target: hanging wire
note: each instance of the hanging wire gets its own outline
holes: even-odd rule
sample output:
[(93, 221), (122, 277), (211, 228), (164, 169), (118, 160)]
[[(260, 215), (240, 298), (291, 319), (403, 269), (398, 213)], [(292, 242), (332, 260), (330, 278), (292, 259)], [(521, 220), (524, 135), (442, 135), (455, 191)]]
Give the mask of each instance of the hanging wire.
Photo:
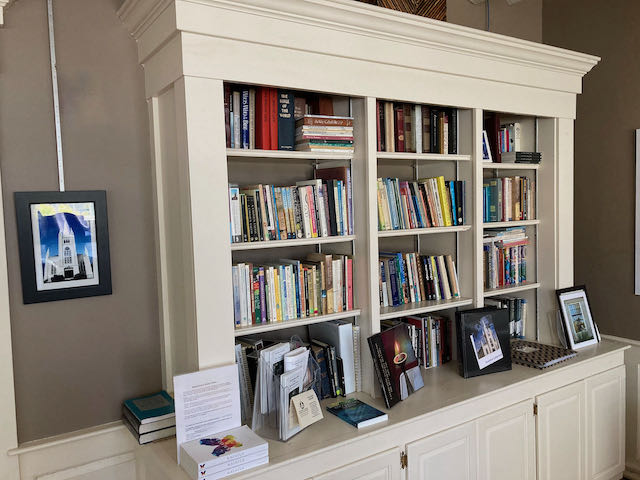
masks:
[(57, 155), (57, 159), (59, 182), (59, 191), (65, 192), (63, 158), (61, 132), (61, 126), (59, 100), (57, 72), (57, 66), (55, 50), (55, 42), (53, 18), (53, 11), (52, 0), (47, 0), (48, 22), (48, 26), (50, 50), (51, 72), (53, 96), (56, 139)]

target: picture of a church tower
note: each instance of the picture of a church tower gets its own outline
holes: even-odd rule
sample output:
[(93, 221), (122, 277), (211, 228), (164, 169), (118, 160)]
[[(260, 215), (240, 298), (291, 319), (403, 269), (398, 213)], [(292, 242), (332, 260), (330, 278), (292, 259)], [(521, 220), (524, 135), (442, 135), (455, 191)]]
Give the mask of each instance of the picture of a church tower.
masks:
[(58, 234), (58, 256), (50, 256), (48, 248), (46, 252), (44, 264), (44, 272), (43, 279), (45, 283), (68, 280), (87, 279), (93, 278), (93, 270), (90, 257), (86, 245), (83, 253), (78, 254), (76, 247), (76, 243), (75, 234), (66, 221), (64, 223)]
[(480, 347), (477, 351), (478, 358), (481, 358), (500, 349), (500, 345), (495, 330), (491, 324), (487, 321), (486, 317), (483, 317), (480, 322), (481, 326), (480, 339)]

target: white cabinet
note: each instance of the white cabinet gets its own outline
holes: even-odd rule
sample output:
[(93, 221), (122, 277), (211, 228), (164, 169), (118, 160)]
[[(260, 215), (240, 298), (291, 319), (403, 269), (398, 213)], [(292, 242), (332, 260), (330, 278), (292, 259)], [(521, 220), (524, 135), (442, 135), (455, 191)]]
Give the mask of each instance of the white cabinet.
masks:
[(535, 422), (533, 412), (533, 400), (528, 400), (478, 419), (477, 424), (478, 480), (535, 480)]
[(619, 477), (625, 466), (624, 458), (625, 446), (624, 440), (625, 424), (625, 369), (622, 365), (616, 368), (586, 379), (586, 405), (587, 431), (586, 468), (588, 480), (607, 480)]
[(391, 449), (329, 472), (315, 477), (313, 480), (400, 480), (401, 476), (400, 459), (400, 448)]
[(537, 397), (538, 412), (537, 425), (538, 468), (539, 480), (570, 479), (585, 479), (584, 456), (586, 442), (585, 417), (585, 387), (584, 382), (578, 382), (542, 395)]
[(477, 461), (476, 438), (476, 430), (475, 421), (465, 424), (408, 444), (406, 451), (408, 457), (407, 478), (411, 480), (476, 480)]

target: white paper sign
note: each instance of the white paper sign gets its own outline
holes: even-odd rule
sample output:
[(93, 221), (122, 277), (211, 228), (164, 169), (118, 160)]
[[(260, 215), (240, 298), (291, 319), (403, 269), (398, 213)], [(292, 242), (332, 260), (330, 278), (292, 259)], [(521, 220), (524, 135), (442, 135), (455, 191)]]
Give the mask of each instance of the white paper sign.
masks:
[(223, 431), (241, 426), (239, 385), (237, 364), (225, 366), (177, 376), (173, 378), (175, 406), (177, 447), (178, 463), (180, 460), (180, 445), (185, 442)]

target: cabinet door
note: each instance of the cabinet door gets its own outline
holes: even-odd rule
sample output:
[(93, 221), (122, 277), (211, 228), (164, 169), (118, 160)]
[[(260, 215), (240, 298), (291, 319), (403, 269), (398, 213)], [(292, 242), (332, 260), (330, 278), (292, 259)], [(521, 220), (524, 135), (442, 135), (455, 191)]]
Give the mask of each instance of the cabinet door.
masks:
[(471, 422), (425, 438), (407, 445), (407, 454), (408, 460), (407, 471), (409, 480), (476, 480), (477, 459), (476, 446), (476, 436), (475, 423)]
[(574, 479), (585, 479), (585, 452), (586, 444), (585, 437), (586, 433), (585, 426), (586, 413), (585, 406), (585, 382), (578, 382), (536, 397), (538, 407), (537, 424), (538, 476), (539, 480)]
[(400, 480), (400, 448), (394, 448), (375, 455), (371, 456), (359, 461), (314, 477), (314, 480)]
[(535, 422), (533, 412), (533, 400), (528, 400), (483, 417), (478, 420), (478, 480), (535, 480)]
[(590, 378), (586, 379), (587, 405), (587, 478), (593, 480), (609, 479), (622, 473), (625, 467), (624, 459), (625, 411), (625, 369), (623, 365)]

